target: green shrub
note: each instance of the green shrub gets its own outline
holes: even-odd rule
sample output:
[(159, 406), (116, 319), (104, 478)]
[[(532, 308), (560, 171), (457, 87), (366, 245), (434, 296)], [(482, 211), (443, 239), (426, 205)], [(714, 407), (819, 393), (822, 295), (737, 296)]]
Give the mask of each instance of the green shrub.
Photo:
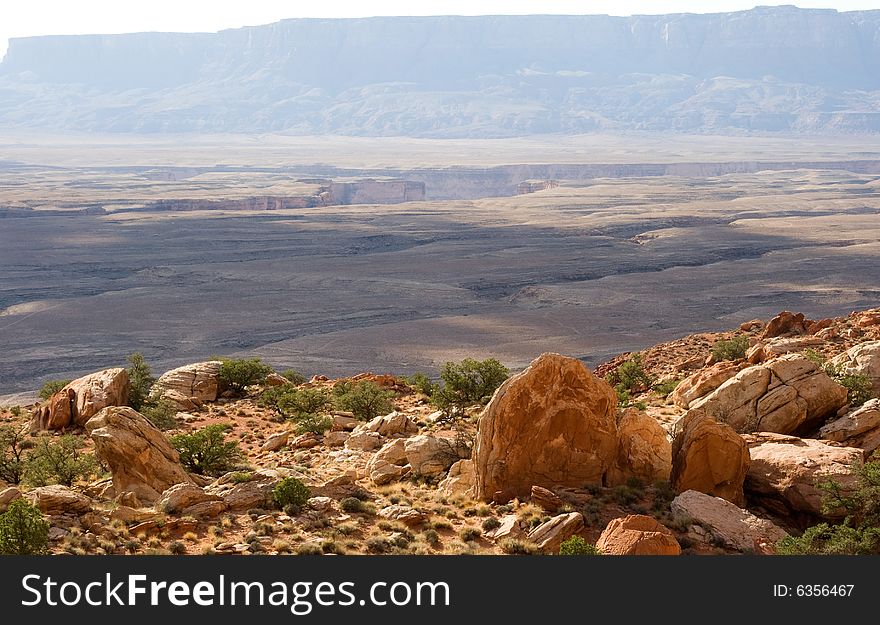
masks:
[(539, 553), (538, 548), (532, 543), (522, 540), (509, 538), (501, 541), (499, 545), (503, 552), (510, 555), (535, 555)]
[(494, 358), (482, 361), (465, 359), (459, 363), (447, 362), (442, 367), (440, 377), (441, 383), (434, 388), (431, 395), (431, 402), (448, 416), (463, 414), (465, 407), (488, 402), (494, 392), (510, 375), (510, 371)]
[(779, 553), (794, 555), (843, 555), (880, 554), (880, 460), (853, 466), (853, 472), (858, 478), (856, 486), (848, 490), (831, 478), (821, 482), (817, 485), (823, 492), (823, 513), (844, 511), (847, 515), (842, 523), (835, 525), (824, 523), (808, 528), (800, 537), (787, 536), (776, 545)]
[(171, 442), (180, 455), (180, 461), (187, 470), (198, 474), (217, 476), (236, 468), (244, 458), (237, 441), (225, 441), (225, 434), (231, 427), (225, 424), (213, 424), (191, 434), (180, 434), (172, 437)]
[(17, 418), (21, 416), (22, 412), (22, 407), (19, 405), (14, 405), (9, 408), (9, 412), (15, 417)]
[(312, 413), (305, 413), (291, 419), (296, 425), (296, 434), (305, 434), (309, 433), (316, 434), (323, 434), (332, 427), (332, 419), (327, 415), (320, 415)]
[(493, 517), (487, 517), (482, 523), (482, 529), (487, 532), (496, 529), (501, 526), (501, 522), (497, 518)]
[(736, 360), (744, 358), (749, 348), (749, 336), (741, 335), (728, 340), (720, 340), (715, 342), (711, 350), (711, 353), (715, 361)]
[(177, 428), (178, 423), (175, 417), (178, 411), (178, 405), (173, 401), (164, 397), (154, 397), (147, 400), (142, 406), (140, 410), (141, 414), (149, 420), (154, 426), (160, 430), (165, 430)]
[[(368, 380), (364, 380), (353, 383), (338, 385), (334, 390), (334, 404), (340, 410), (351, 412), (359, 420), (369, 421), (377, 416), (388, 413), (393, 410), (392, 400), (395, 395), (392, 391), (387, 390)], [(340, 392), (336, 392), (336, 388), (342, 388)]]
[(465, 527), (460, 531), (459, 535), (462, 541), (467, 542), (478, 540), (481, 536), (481, 531), (474, 527)]
[(281, 386), (268, 388), (261, 395), (258, 403), (274, 410), (281, 416), (285, 418), (295, 418), (303, 415), (320, 413), (328, 410), (331, 404), (330, 396), (325, 389), (315, 388), (298, 388), (291, 386)]
[(49, 524), (38, 509), (20, 497), (10, 503), (5, 513), (0, 514), (0, 554), (9, 555), (39, 555), (47, 552), (48, 546)]
[(353, 513), (357, 513), (366, 511), (366, 504), (361, 500), (355, 497), (345, 497), (340, 502), (340, 507), (344, 512)]
[(48, 400), (53, 395), (61, 390), (73, 380), (67, 379), (63, 380), (52, 380), (45, 382), (39, 391), (39, 397), (43, 400)]
[(244, 359), (228, 359), (222, 359), (218, 378), (222, 389), (239, 395), (243, 394), (248, 386), (265, 383), (266, 378), (272, 371), (271, 367), (261, 362), (260, 358)]
[(848, 393), (848, 400), (852, 408), (860, 406), (869, 400), (875, 397), (872, 386), (871, 380), (867, 375), (855, 373), (847, 373), (842, 366), (836, 366), (829, 363), (824, 366), (824, 371), (839, 384), (847, 389)]
[(559, 555), (601, 555), (598, 549), (579, 536), (573, 536), (561, 543), (559, 551)]
[(425, 374), (421, 372), (418, 372), (404, 379), (407, 385), (430, 398), (437, 389), (437, 385)]
[(621, 364), (614, 370), (607, 374), (606, 379), (618, 392), (618, 395), (622, 391), (634, 392), (650, 388), (653, 383), (651, 376), (644, 370), (641, 354), (636, 354)]
[(152, 375), (151, 369), (141, 353), (136, 352), (128, 356), (129, 366), (127, 370), (130, 382), (129, 401), (129, 406), (140, 412), (142, 408), (149, 399), (150, 394), (150, 390), (156, 380)]
[(291, 383), (295, 385), (300, 385), (306, 382), (305, 376), (296, 370), (291, 368), (282, 371), (281, 375), (285, 378)]
[(652, 388), (659, 396), (665, 398), (675, 390), (682, 380), (677, 379), (673, 379), (655, 383)]
[(85, 445), (81, 437), (68, 434), (56, 439), (46, 436), (40, 437), (33, 449), (27, 457), (24, 476), (26, 481), (35, 486), (44, 486), (50, 484), (59, 484), (70, 486), (80, 479), (85, 480), (91, 478), (96, 472), (98, 465), (93, 454), (81, 452)]
[(294, 506), (301, 507), (305, 505), (310, 496), (309, 488), (299, 479), (293, 477), (289, 477), (284, 479), (275, 486), (272, 494), (273, 500), (279, 508), (285, 508), (288, 506)]
[(10, 484), (20, 484), (25, 470), (25, 465), (24, 451), (31, 446), (22, 432), (21, 428), (10, 425), (0, 426), (0, 479)]

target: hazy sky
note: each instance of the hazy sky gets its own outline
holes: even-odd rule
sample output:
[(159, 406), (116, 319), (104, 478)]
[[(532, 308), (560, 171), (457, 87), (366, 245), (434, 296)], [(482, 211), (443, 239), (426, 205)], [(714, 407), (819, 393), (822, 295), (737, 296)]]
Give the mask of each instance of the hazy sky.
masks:
[(126, 2), (118, 0), (0, 0), (0, 55), (5, 53), (8, 38), (48, 34), (114, 33), (148, 31), (209, 31), (268, 23), (290, 17), (361, 17), (379, 15), (437, 15), (526, 14), (535, 13), (628, 15), (682, 12), (717, 12), (747, 9), (757, 5), (793, 4), (806, 8), (832, 8), (840, 10), (880, 9), (880, 0), (791, 0), (787, 2), (724, 0), (623, 0), (601, 1), (557, 0), (382, 0), (364, 1), (322, 0), (311, 2), (284, 0), (150, 0), (146, 2)]

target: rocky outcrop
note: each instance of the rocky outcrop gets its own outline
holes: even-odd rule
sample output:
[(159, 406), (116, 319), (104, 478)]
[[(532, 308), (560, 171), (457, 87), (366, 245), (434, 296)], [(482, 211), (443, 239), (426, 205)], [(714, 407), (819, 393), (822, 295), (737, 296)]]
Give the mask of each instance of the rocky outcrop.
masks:
[(542, 508), (548, 513), (555, 514), (564, 507), (565, 503), (560, 497), (548, 489), (538, 486), (533, 486), (530, 495), (530, 502)]
[(31, 427), (32, 431), (47, 430), (58, 430), (71, 426), (82, 427), (93, 416), (105, 407), (114, 406), (123, 406), (127, 404), (130, 387), (128, 372), (122, 368), (113, 368), (94, 373), (74, 380), (49, 398), (45, 404), (35, 409)]
[(247, 481), (239, 481), (235, 473), (229, 473), (219, 478), (204, 488), (205, 494), (222, 498), (230, 511), (240, 512), (255, 508), (265, 508), (271, 505), (272, 491), (278, 483), (288, 475), (286, 471), (277, 469), (261, 469), (252, 473)]
[(261, 446), (261, 450), (271, 452), (277, 451), (283, 448), (288, 444), (290, 432), (286, 430), (271, 434), (264, 442)]
[(728, 548), (743, 552), (774, 553), (776, 543), (787, 535), (784, 530), (769, 520), (760, 518), (724, 499), (692, 490), (688, 490), (678, 495), (671, 503), (673, 513), (689, 517), (710, 532), (712, 538)]
[(828, 417), (835, 414), (847, 402), (847, 390), (833, 380), (814, 363), (798, 354), (788, 354), (762, 365), (753, 366), (742, 370), (711, 393), (691, 404), (688, 414), (703, 414), (728, 424), (740, 433), (761, 431), (788, 434), (808, 430), (817, 426)]
[(379, 510), (377, 514), (383, 518), (400, 522), (410, 527), (414, 527), (423, 523), (426, 517), (423, 513), (409, 506), (393, 504)]
[(485, 537), (490, 540), (497, 542), (507, 539), (516, 539), (525, 537), (527, 533), (523, 526), (523, 524), (515, 514), (509, 514), (503, 516), (500, 520), (500, 525), (495, 529), (485, 532)]
[(584, 526), (583, 516), (578, 511), (565, 514), (560, 514), (537, 526), (529, 532), (528, 537), (538, 548), (545, 553), (555, 554), (559, 552), (560, 545), (567, 539), (583, 530)]
[(458, 443), (455, 439), (444, 437), (437, 437), (425, 435), (419, 435), (406, 439), (404, 446), (407, 461), (412, 468), (412, 472), (416, 475), (432, 478), (444, 474), (457, 460), (469, 458), (470, 450)]
[(385, 444), (380, 450), (376, 452), (366, 465), (366, 474), (375, 485), (383, 485), (399, 479), (404, 475), (409, 472), (410, 468), (407, 464), (407, 456), (404, 439), (395, 439)]
[(636, 409), (632, 408), (624, 411), (617, 424), (618, 439), (615, 482), (624, 482), (631, 476), (649, 484), (658, 481), (668, 481), (672, 466), (672, 449), (665, 429), (652, 417)]
[(377, 417), (366, 423), (355, 428), (354, 432), (359, 433), (364, 431), (369, 432), (373, 432), (385, 437), (398, 436), (404, 436), (417, 434), (419, 430), (418, 426), (403, 413), (397, 412), (393, 412), (387, 415)]
[(0, 513), (5, 512), (9, 504), (22, 496), (20, 489), (16, 487), (11, 486), (0, 490)]
[(71, 488), (60, 485), (51, 485), (33, 489), (27, 493), (25, 497), (44, 514), (51, 515), (71, 514), (76, 515), (88, 513), (93, 509), (94, 501), (87, 496)]
[(681, 381), (672, 392), (669, 397), (675, 405), (685, 409), (689, 407), (690, 403), (709, 394), (741, 370), (744, 366), (741, 362), (722, 361), (698, 372)]
[(176, 484), (193, 482), (180, 463), (178, 454), (164, 435), (143, 416), (129, 407), (106, 408), (90, 419), (84, 427), (94, 442), (97, 456), (111, 471), (116, 495), (131, 491), (142, 502), (153, 502), (166, 490)]
[(329, 186), (329, 203), (335, 205), (364, 204), (391, 204), (404, 202), (425, 200), (425, 184), (421, 182), (402, 180), (381, 180), (365, 179), (351, 182), (331, 182)]
[(222, 497), (214, 494), (206, 493), (204, 489), (193, 484), (183, 483), (171, 487), (164, 492), (156, 502), (154, 507), (157, 512), (174, 515), (199, 517), (206, 516), (211, 517), (222, 513), (227, 507)]
[(838, 419), (831, 421), (821, 428), (819, 432), (820, 438), (841, 443), (846, 446), (862, 449), (867, 455), (880, 447), (880, 399), (873, 399)]
[(811, 323), (802, 313), (793, 313), (789, 311), (783, 311), (768, 322), (761, 335), (762, 340), (781, 336), (798, 335), (806, 334)]
[(681, 547), (670, 530), (653, 518), (645, 515), (630, 515), (625, 517), (612, 519), (601, 534), (596, 544), (596, 548), (602, 553), (608, 555), (680, 555)]
[(474, 478), (473, 460), (459, 460), (451, 466), (447, 475), (438, 485), (438, 490), (446, 495), (463, 494), (469, 496), (473, 496)]
[(181, 410), (189, 410), (199, 406), (205, 401), (214, 401), (218, 398), (220, 390), (219, 375), (222, 361), (207, 361), (187, 365), (168, 371), (161, 375), (155, 384), (153, 390), (164, 397), (176, 402)]
[(836, 446), (822, 441), (770, 433), (759, 433), (743, 436), (749, 446), (751, 461), (745, 484), (746, 491), (769, 509), (783, 516), (791, 511), (832, 518), (839, 518), (844, 514), (840, 510), (823, 511), (823, 492), (818, 485), (822, 481), (832, 480), (840, 484), (844, 491), (853, 487), (857, 482), (857, 476), (853, 474), (853, 465), (864, 461), (864, 452), (860, 449)]
[(841, 368), (844, 373), (863, 375), (867, 377), (871, 382), (873, 392), (880, 398), (880, 341), (872, 341), (859, 344), (851, 348), (846, 352), (832, 359), (832, 364)]
[(824, 344), (825, 340), (819, 337), (813, 336), (804, 336), (802, 337), (776, 338), (765, 342), (761, 341), (750, 348), (746, 355), (746, 359), (749, 363), (757, 364), (778, 356), (788, 353), (795, 353), (802, 352), (807, 349), (818, 347)]
[(738, 505), (744, 505), (743, 484), (749, 468), (749, 453), (747, 445), (733, 429), (704, 415), (695, 413), (686, 415), (676, 425), (676, 432), (672, 447), (672, 470), (670, 480), (675, 492), (694, 490), (726, 499)]
[(485, 500), (507, 501), (516, 496), (527, 497), (533, 485), (549, 487), (562, 486), (582, 487), (586, 483), (603, 484), (609, 483), (617, 458), (616, 395), (608, 384), (591, 373), (581, 361), (556, 354), (543, 354), (523, 372), (508, 379), (495, 393), (479, 421), (474, 450), (475, 497)]

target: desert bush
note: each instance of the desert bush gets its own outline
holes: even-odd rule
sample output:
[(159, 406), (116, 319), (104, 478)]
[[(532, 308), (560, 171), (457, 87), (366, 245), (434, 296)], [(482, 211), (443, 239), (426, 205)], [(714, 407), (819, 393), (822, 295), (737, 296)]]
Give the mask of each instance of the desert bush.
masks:
[(682, 380), (677, 379), (672, 379), (656, 383), (652, 386), (652, 390), (656, 392), (661, 397), (665, 398), (675, 390)]
[(25, 470), (25, 464), (24, 451), (31, 446), (20, 428), (11, 425), (0, 426), (0, 479), (10, 484), (20, 484)]
[(715, 342), (712, 347), (711, 353), (715, 361), (720, 361), (728, 360), (732, 361), (744, 358), (749, 348), (749, 336), (741, 335), (728, 340), (720, 340)]
[(129, 365), (127, 371), (130, 383), (129, 400), (128, 405), (139, 412), (149, 400), (150, 390), (155, 381), (150, 367), (146, 362), (142, 354), (137, 351), (127, 357)]
[(39, 510), (25, 500), (20, 498), (10, 503), (5, 513), (0, 514), (0, 554), (9, 555), (36, 555), (46, 553), (48, 545), (49, 525)]
[(436, 390), (437, 386), (427, 375), (422, 372), (417, 372), (411, 376), (404, 378), (406, 384), (415, 390), (429, 397), (430, 398)]
[(779, 553), (793, 555), (843, 555), (880, 554), (880, 461), (873, 461), (853, 466), (853, 472), (858, 478), (856, 486), (850, 490), (845, 489), (834, 479), (821, 480), (818, 485), (823, 492), (823, 512), (844, 510), (847, 515), (842, 523), (834, 525), (823, 523), (810, 527), (799, 537), (789, 536), (781, 540), (776, 546)]
[(39, 391), (39, 397), (43, 400), (48, 400), (53, 395), (61, 390), (73, 380), (65, 379), (61, 379), (59, 380), (51, 380), (44, 383)]
[(365, 512), (367, 508), (365, 502), (355, 497), (345, 497), (340, 502), (340, 507), (344, 512), (353, 513)]
[(631, 393), (652, 387), (653, 380), (649, 374), (644, 369), (641, 354), (635, 354), (612, 371), (607, 374), (606, 379), (620, 394), (621, 389)]
[(358, 420), (368, 421), (382, 414), (387, 414), (393, 410), (392, 400), (395, 395), (392, 391), (387, 390), (368, 380), (364, 380), (353, 383), (337, 385), (334, 389), (334, 404), (338, 409), (351, 412)]
[(487, 532), (495, 529), (501, 526), (501, 522), (497, 518), (493, 517), (485, 518), (482, 524), (482, 529)]
[(291, 368), (288, 368), (281, 373), (282, 377), (286, 378), (289, 382), (295, 385), (300, 385), (306, 382), (306, 378), (303, 374), (296, 370)]
[(812, 348), (808, 348), (801, 354), (806, 358), (824, 370), (827, 375), (846, 388), (848, 392), (848, 401), (853, 408), (858, 407), (876, 396), (873, 390), (871, 380), (867, 375), (846, 372), (842, 365), (836, 365), (826, 361), (825, 356)]
[(509, 370), (497, 360), (493, 358), (481, 361), (468, 358), (459, 363), (447, 362), (442, 367), (440, 377), (441, 383), (434, 388), (431, 395), (431, 402), (448, 416), (452, 416), (463, 413), (464, 409), (470, 405), (487, 403), (495, 391), (510, 375)]
[(171, 437), (171, 442), (180, 455), (180, 461), (187, 470), (198, 474), (217, 476), (234, 469), (244, 458), (237, 441), (225, 441), (225, 434), (231, 426), (224, 424), (213, 424), (191, 434), (181, 434)]
[(93, 454), (81, 452), (85, 445), (81, 437), (68, 434), (56, 439), (46, 436), (40, 437), (27, 457), (24, 474), (24, 480), (35, 486), (44, 486), (50, 484), (59, 484), (70, 486), (80, 479), (90, 479), (96, 472), (98, 464)]
[(600, 555), (601, 553), (598, 549), (579, 536), (572, 536), (560, 544), (559, 555)]
[(238, 395), (243, 394), (248, 386), (265, 383), (266, 378), (272, 371), (271, 367), (261, 362), (260, 358), (244, 359), (234, 359), (224, 358), (222, 362), (218, 376), (221, 387), (224, 391), (228, 390)]
[(332, 420), (330, 416), (311, 413), (306, 413), (292, 419), (296, 426), (296, 434), (305, 434), (309, 433), (316, 434), (323, 434), (332, 427)]
[(328, 410), (331, 404), (330, 396), (326, 390), (317, 388), (298, 388), (291, 386), (281, 386), (267, 389), (262, 393), (258, 402), (265, 407), (271, 408), (284, 418), (294, 418), (307, 414), (317, 414)]
[(534, 555), (539, 553), (538, 547), (531, 543), (523, 540), (507, 538), (501, 541), (499, 545), (503, 552), (510, 555)]
[(175, 417), (178, 411), (178, 405), (173, 401), (164, 397), (150, 397), (142, 405), (140, 409), (141, 414), (151, 422), (154, 426), (160, 430), (169, 430), (177, 427), (178, 423)]
[(474, 527), (465, 527), (458, 533), (462, 541), (467, 542), (478, 540), (481, 536), (481, 531)]
[(293, 477), (289, 477), (284, 479), (275, 486), (272, 494), (273, 500), (279, 508), (285, 508), (288, 506), (294, 506), (301, 507), (305, 505), (310, 496), (309, 488), (299, 479)]

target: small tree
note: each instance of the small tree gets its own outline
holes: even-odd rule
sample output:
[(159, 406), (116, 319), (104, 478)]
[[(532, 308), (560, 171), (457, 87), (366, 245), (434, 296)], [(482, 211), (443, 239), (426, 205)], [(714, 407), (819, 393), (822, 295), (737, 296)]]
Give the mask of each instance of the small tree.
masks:
[(425, 395), (430, 398), (437, 389), (437, 385), (425, 374), (422, 372), (417, 372), (405, 379), (406, 384), (415, 390)]
[(440, 376), (441, 383), (432, 394), (431, 402), (450, 416), (462, 413), (467, 406), (486, 403), (495, 391), (509, 376), (509, 370), (494, 358), (481, 361), (468, 358), (458, 363), (448, 362), (443, 365)]
[(45, 382), (39, 391), (39, 397), (43, 400), (47, 400), (66, 386), (73, 380), (61, 379), (59, 380), (52, 380)]
[(300, 385), (306, 382), (306, 377), (295, 369), (289, 368), (282, 372), (281, 375), (285, 378), (291, 383), (295, 385)]
[(364, 380), (349, 384), (339, 384), (334, 390), (334, 403), (338, 409), (351, 412), (358, 420), (368, 421), (381, 414), (386, 414), (393, 409), (392, 400), (395, 396), (394, 392), (387, 390), (368, 380)]
[(145, 402), (140, 411), (154, 426), (160, 430), (166, 430), (176, 428), (178, 423), (175, 417), (178, 411), (178, 405), (174, 401), (164, 397), (152, 397)]
[(227, 424), (213, 424), (191, 434), (181, 434), (173, 436), (170, 441), (179, 454), (182, 465), (189, 471), (199, 474), (217, 476), (236, 468), (244, 458), (237, 441), (225, 441), (225, 433), (232, 427)]
[(318, 388), (298, 388), (291, 386), (280, 386), (266, 389), (261, 395), (259, 401), (260, 405), (271, 408), (284, 418), (294, 418), (301, 415), (321, 413), (329, 409), (331, 402), (329, 394), (326, 390)]
[(304, 413), (290, 419), (296, 424), (296, 430), (297, 434), (304, 434), (308, 433), (317, 434), (322, 434), (332, 428), (332, 419), (327, 415), (322, 415), (311, 413)]
[(642, 390), (646, 390), (651, 387), (653, 383), (653, 378), (644, 370), (642, 358), (640, 354), (636, 354), (624, 362), (606, 376), (607, 381), (613, 386), (631, 392), (636, 392)]
[(23, 499), (19, 498), (10, 503), (5, 513), (0, 514), (0, 554), (9, 555), (39, 555), (47, 552), (49, 530), (50, 526), (38, 509)]
[(272, 371), (271, 367), (261, 362), (260, 358), (250, 359), (223, 359), (218, 376), (222, 388), (238, 395), (243, 394), (248, 386), (264, 383), (267, 377)]
[(10, 425), (0, 426), (0, 479), (10, 484), (20, 484), (25, 470), (24, 451), (31, 446), (20, 428)]
[(129, 405), (137, 411), (141, 411), (142, 407), (148, 402), (151, 388), (155, 381), (150, 367), (146, 362), (142, 354), (138, 352), (136, 352), (128, 356), (129, 366), (127, 370), (130, 382)]
[(73, 485), (76, 481), (89, 479), (96, 473), (98, 464), (93, 454), (81, 452), (85, 445), (81, 437), (68, 434), (54, 440), (48, 436), (41, 437), (27, 457), (24, 476), (26, 481), (35, 486), (44, 486), (50, 484), (61, 484), (67, 486)]

